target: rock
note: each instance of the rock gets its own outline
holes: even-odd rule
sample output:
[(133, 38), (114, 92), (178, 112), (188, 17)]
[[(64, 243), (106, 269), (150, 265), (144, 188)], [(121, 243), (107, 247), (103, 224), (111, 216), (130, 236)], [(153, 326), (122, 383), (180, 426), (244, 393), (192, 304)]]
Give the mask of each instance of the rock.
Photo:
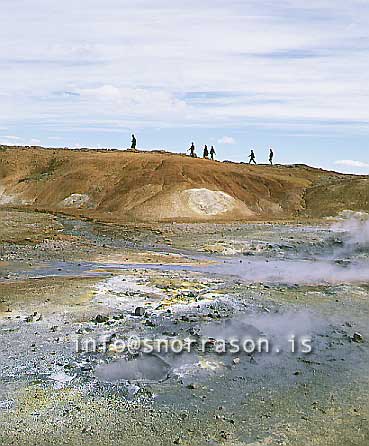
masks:
[(142, 307), (136, 307), (134, 311), (134, 315), (137, 316), (141, 317), (145, 315), (145, 309)]
[(230, 434), (229, 433), (222, 430), (219, 434), (222, 439), (228, 440), (230, 438)]
[(81, 366), (80, 369), (83, 372), (88, 372), (92, 370), (92, 366), (89, 364), (85, 364)]
[(42, 319), (42, 315), (40, 313), (36, 312), (32, 313), (34, 314), (28, 316), (25, 318), (25, 322), (33, 322), (40, 321)]
[(100, 314), (96, 316), (95, 321), (97, 323), (104, 323), (108, 321), (109, 319), (109, 317), (105, 315), (100, 315)]
[(355, 332), (351, 338), (352, 341), (358, 343), (360, 343), (364, 341), (363, 337), (359, 332)]
[(156, 325), (154, 322), (148, 319), (145, 321), (145, 325), (151, 327), (155, 327)]
[(195, 327), (192, 327), (188, 330), (189, 334), (193, 335), (194, 336), (200, 336), (201, 330), (202, 329), (198, 326), (193, 326)]
[(196, 383), (191, 383), (187, 385), (187, 388), (193, 390), (200, 388), (198, 387), (200, 386)]

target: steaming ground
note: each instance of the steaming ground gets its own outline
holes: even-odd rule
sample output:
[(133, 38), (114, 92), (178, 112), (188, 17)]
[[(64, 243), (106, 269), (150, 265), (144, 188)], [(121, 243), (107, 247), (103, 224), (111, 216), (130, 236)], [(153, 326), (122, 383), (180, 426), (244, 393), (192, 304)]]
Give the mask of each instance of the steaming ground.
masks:
[[(252, 225), (164, 225), (149, 227), (102, 225), (32, 212), (1, 211), (0, 296), (0, 400), (1, 444), (58, 445), (62, 444), (199, 445), (367, 445), (369, 441), (367, 422), (369, 415), (369, 330), (367, 322), (369, 314), (369, 222), (367, 214), (345, 212), (336, 222), (317, 226), (272, 224)], [(166, 352), (139, 354), (118, 350), (114, 340), (127, 340), (133, 336), (143, 338), (195, 339), (194, 347), (189, 353), (177, 354)], [(268, 338), (271, 351), (216, 353), (214, 345), (223, 339), (228, 347), (232, 339)], [(298, 349), (292, 354), (290, 340), (293, 335), (298, 341), (307, 336), (311, 339), (312, 351), (307, 354)], [(75, 351), (76, 341), (80, 347), (88, 339), (96, 340), (97, 352)], [(202, 338), (208, 341), (205, 352), (199, 347)], [(226, 196), (223, 205), (230, 205)]]

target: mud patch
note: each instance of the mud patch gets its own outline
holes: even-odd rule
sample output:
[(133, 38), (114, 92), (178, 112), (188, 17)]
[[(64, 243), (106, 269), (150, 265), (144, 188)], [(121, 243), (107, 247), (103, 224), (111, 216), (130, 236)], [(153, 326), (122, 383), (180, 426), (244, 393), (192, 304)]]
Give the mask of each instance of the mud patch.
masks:
[(112, 383), (122, 381), (150, 381), (159, 382), (167, 379), (170, 369), (170, 367), (161, 357), (154, 355), (147, 356), (147, 355), (136, 359), (128, 360), (124, 359), (96, 367), (95, 374), (100, 380)]

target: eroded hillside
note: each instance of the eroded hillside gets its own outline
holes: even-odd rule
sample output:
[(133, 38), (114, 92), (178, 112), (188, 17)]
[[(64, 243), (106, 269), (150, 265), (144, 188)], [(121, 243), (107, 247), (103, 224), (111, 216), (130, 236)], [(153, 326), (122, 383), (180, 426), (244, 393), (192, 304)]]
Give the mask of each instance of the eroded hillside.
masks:
[(340, 174), (312, 168), (304, 165), (282, 166), (256, 166), (191, 158), (187, 156), (161, 152), (101, 151), (7, 147), (1, 146), (0, 151), (0, 206), (15, 207), (25, 207), (93, 218), (104, 221), (123, 222), (140, 221), (144, 222), (167, 221), (223, 221), (280, 219), (307, 216), (319, 217), (336, 214), (343, 209), (369, 210), (369, 178)]

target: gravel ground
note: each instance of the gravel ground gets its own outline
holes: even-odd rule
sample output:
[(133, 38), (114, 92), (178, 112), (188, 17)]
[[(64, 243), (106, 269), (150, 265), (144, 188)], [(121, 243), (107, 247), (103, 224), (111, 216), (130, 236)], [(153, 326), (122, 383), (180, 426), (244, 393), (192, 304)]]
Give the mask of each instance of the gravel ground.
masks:
[[(319, 283), (265, 281), (245, 279), (254, 260), (287, 262), (313, 260), (321, 269), (319, 254), (330, 258), (345, 241), (343, 235), (330, 232), (327, 226), (281, 225), (165, 225), (156, 227), (99, 225), (46, 214), (1, 210), (3, 224), (0, 234), (0, 338), (2, 345), (0, 356), (0, 440), (2, 445), (87, 445), (221, 445), (367, 445), (369, 441), (368, 338), (369, 288), (365, 280), (345, 282), (330, 279)], [(115, 339), (127, 340), (132, 334), (141, 338), (194, 338), (196, 347), (189, 355), (150, 355), (117, 350)], [(266, 336), (274, 346), (282, 346), (280, 353), (261, 352), (218, 355), (214, 350), (214, 339), (238, 336), (246, 332)], [(288, 333), (311, 335), (313, 350), (310, 354), (289, 351)], [(76, 351), (76, 346), (89, 339), (96, 340), (98, 348), (95, 352)], [(366, 259), (365, 249), (360, 249), (338, 263)], [(200, 339), (209, 340), (205, 353), (199, 350)], [(243, 270), (228, 268), (239, 263)], [(215, 270), (211, 261), (219, 265)]]

